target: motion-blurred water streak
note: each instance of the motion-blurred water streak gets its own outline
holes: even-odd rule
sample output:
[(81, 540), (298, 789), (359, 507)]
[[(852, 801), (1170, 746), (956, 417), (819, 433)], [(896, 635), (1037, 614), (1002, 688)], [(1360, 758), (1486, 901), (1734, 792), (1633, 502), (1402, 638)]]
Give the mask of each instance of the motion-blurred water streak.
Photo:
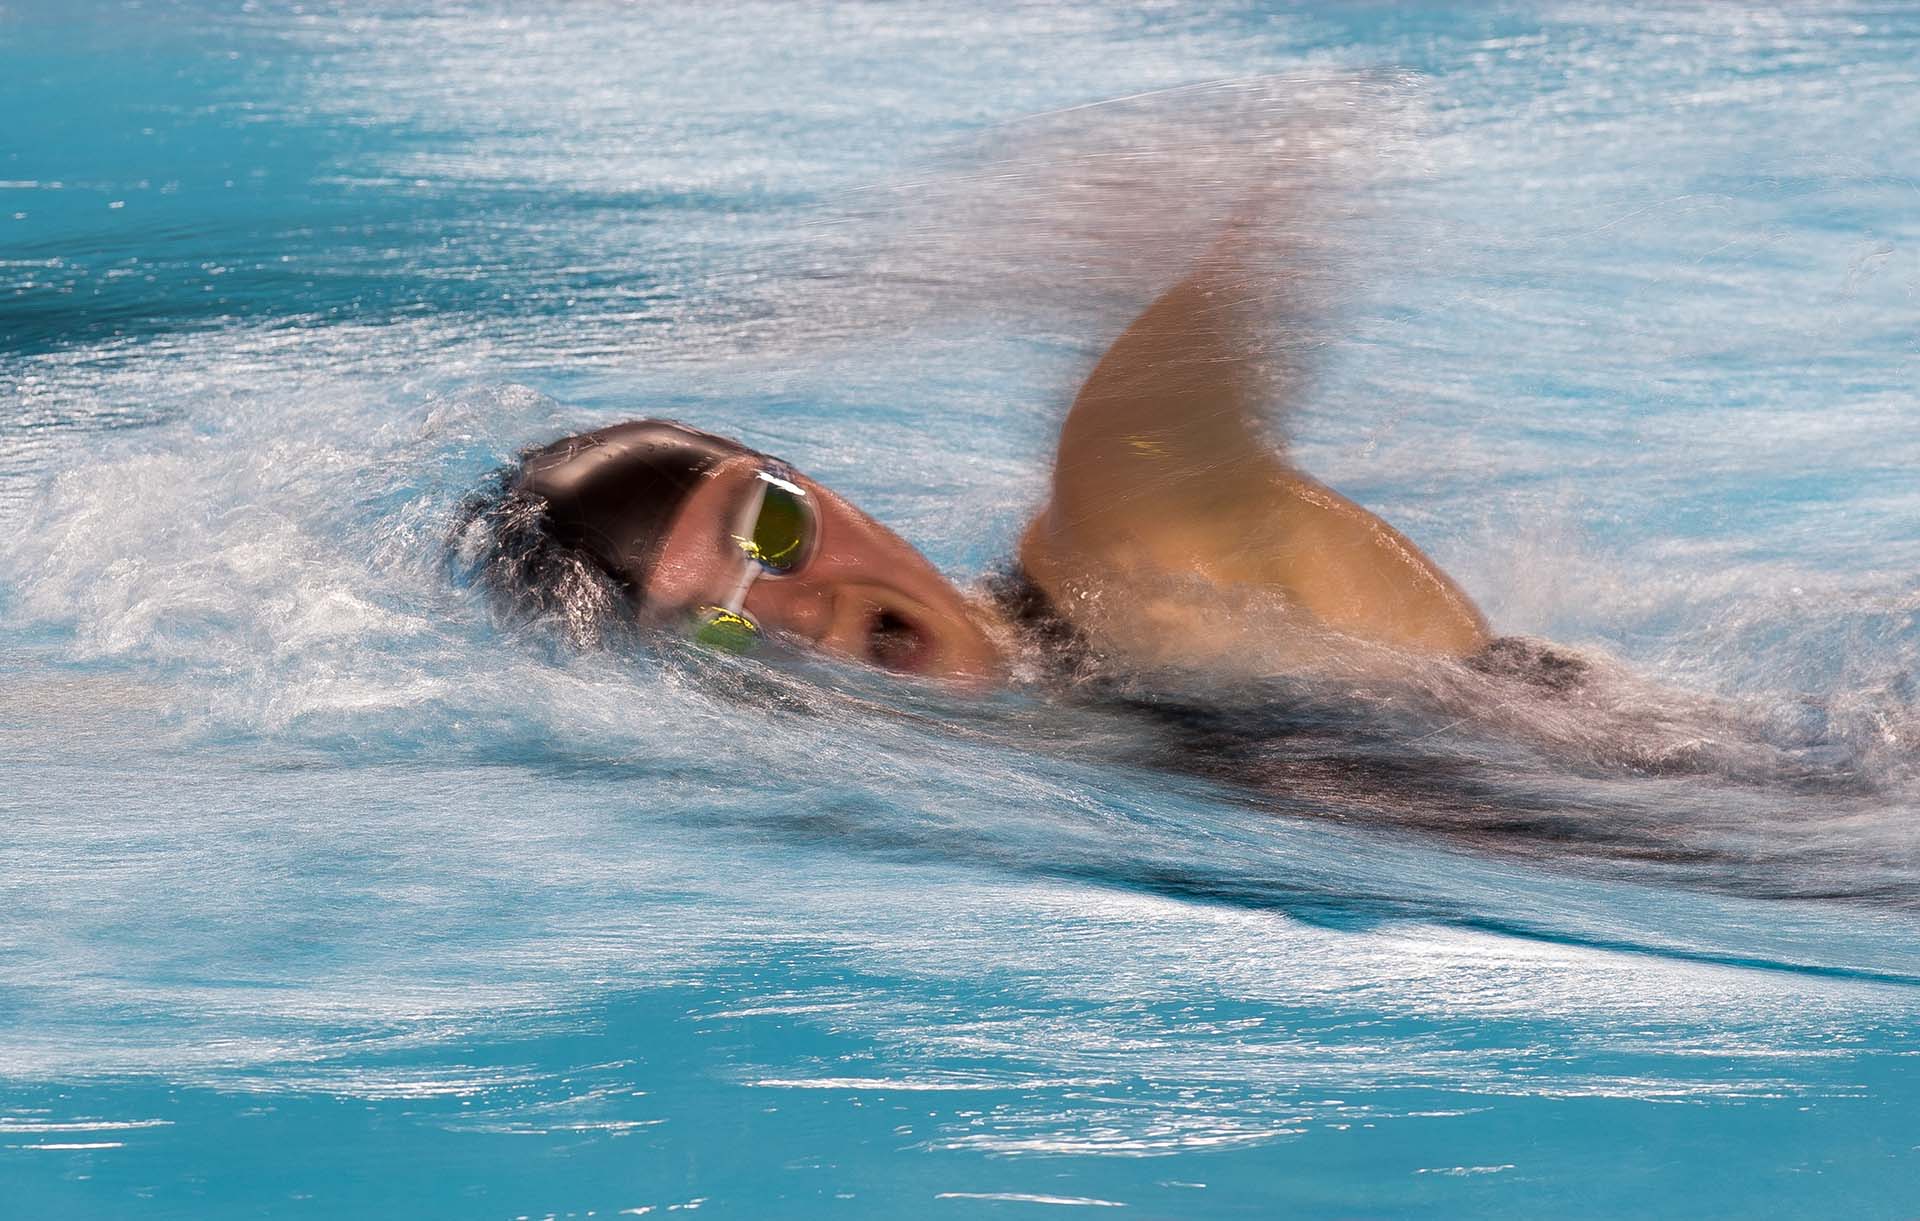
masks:
[[(1378, 7), (656, 4), (0, 4), (0, 993), (0, 1198), (40, 1216), (945, 1215), (1123, 1204), (1151, 1216), (1909, 1216), (1916, 1178), (1915, 665), (1920, 660), (1915, 311), (1920, 294), (1919, 14), (1893, 7), (1496, 6), (1449, 14)], [(491, 614), (446, 549), (461, 498), (521, 445), (636, 414), (669, 414), (743, 436), (848, 493), (963, 581), (994, 571), (1038, 498), (1065, 399), (1114, 329), (1228, 223), (1254, 215), (1261, 274), (1288, 278), (1274, 349), (1303, 372), (1283, 426), (1303, 466), (1408, 531), (1510, 632), (1567, 642), (1599, 677), (1572, 703), (1450, 668), (1412, 686), (1274, 681), (1204, 703), (1167, 686), (961, 699), (816, 664), (769, 671), (665, 651), (579, 654)]]

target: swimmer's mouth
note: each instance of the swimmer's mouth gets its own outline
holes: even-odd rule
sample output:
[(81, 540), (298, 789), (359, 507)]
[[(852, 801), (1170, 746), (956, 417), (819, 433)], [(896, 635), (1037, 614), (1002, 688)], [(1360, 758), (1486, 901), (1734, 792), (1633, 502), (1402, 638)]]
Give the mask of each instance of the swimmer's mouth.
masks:
[(873, 665), (895, 672), (923, 673), (932, 661), (935, 650), (932, 637), (921, 625), (897, 611), (875, 606), (868, 614), (864, 643), (865, 659)]

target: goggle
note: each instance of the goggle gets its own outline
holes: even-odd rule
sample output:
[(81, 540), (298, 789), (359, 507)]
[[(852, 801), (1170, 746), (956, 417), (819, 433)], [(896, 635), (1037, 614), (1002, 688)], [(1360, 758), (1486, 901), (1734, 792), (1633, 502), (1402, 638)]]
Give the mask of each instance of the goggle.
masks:
[(752, 584), (763, 576), (784, 577), (798, 571), (810, 557), (817, 534), (817, 523), (803, 488), (771, 471), (763, 470), (758, 472), (753, 494), (745, 504), (730, 537), (748, 562), (731, 595), (721, 604), (698, 607), (694, 614), (693, 637), (700, 644), (726, 652), (743, 653), (754, 649), (763, 637), (758, 622), (743, 607)]

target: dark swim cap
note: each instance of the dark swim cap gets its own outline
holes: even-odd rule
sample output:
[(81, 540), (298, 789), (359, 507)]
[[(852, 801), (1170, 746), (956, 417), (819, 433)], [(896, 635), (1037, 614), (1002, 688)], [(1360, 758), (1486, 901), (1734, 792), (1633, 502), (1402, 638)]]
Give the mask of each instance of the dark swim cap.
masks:
[(641, 599), (655, 559), (672, 521), (703, 477), (727, 458), (756, 452), (734, 441), (669, 421), (641, 419), (570, 437), (525, 455), (509, 490), (544, 502), (541, 529), (552, 542), (581, 554), (622, 585), (636, 602)]

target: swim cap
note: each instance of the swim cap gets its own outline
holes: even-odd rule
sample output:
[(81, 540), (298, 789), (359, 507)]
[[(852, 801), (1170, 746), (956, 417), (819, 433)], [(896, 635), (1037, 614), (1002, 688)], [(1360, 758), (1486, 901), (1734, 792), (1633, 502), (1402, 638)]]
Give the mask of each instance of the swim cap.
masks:
[(666, 420), (637, 420), (569, 437), (526, 455), (511, 489), (544, 501), (543, 530), (552, 542), (584, 554), (640, 601), (656, 555), (673, 520), (702, 477), (729, 457), (756, 452), (734, 441)]

